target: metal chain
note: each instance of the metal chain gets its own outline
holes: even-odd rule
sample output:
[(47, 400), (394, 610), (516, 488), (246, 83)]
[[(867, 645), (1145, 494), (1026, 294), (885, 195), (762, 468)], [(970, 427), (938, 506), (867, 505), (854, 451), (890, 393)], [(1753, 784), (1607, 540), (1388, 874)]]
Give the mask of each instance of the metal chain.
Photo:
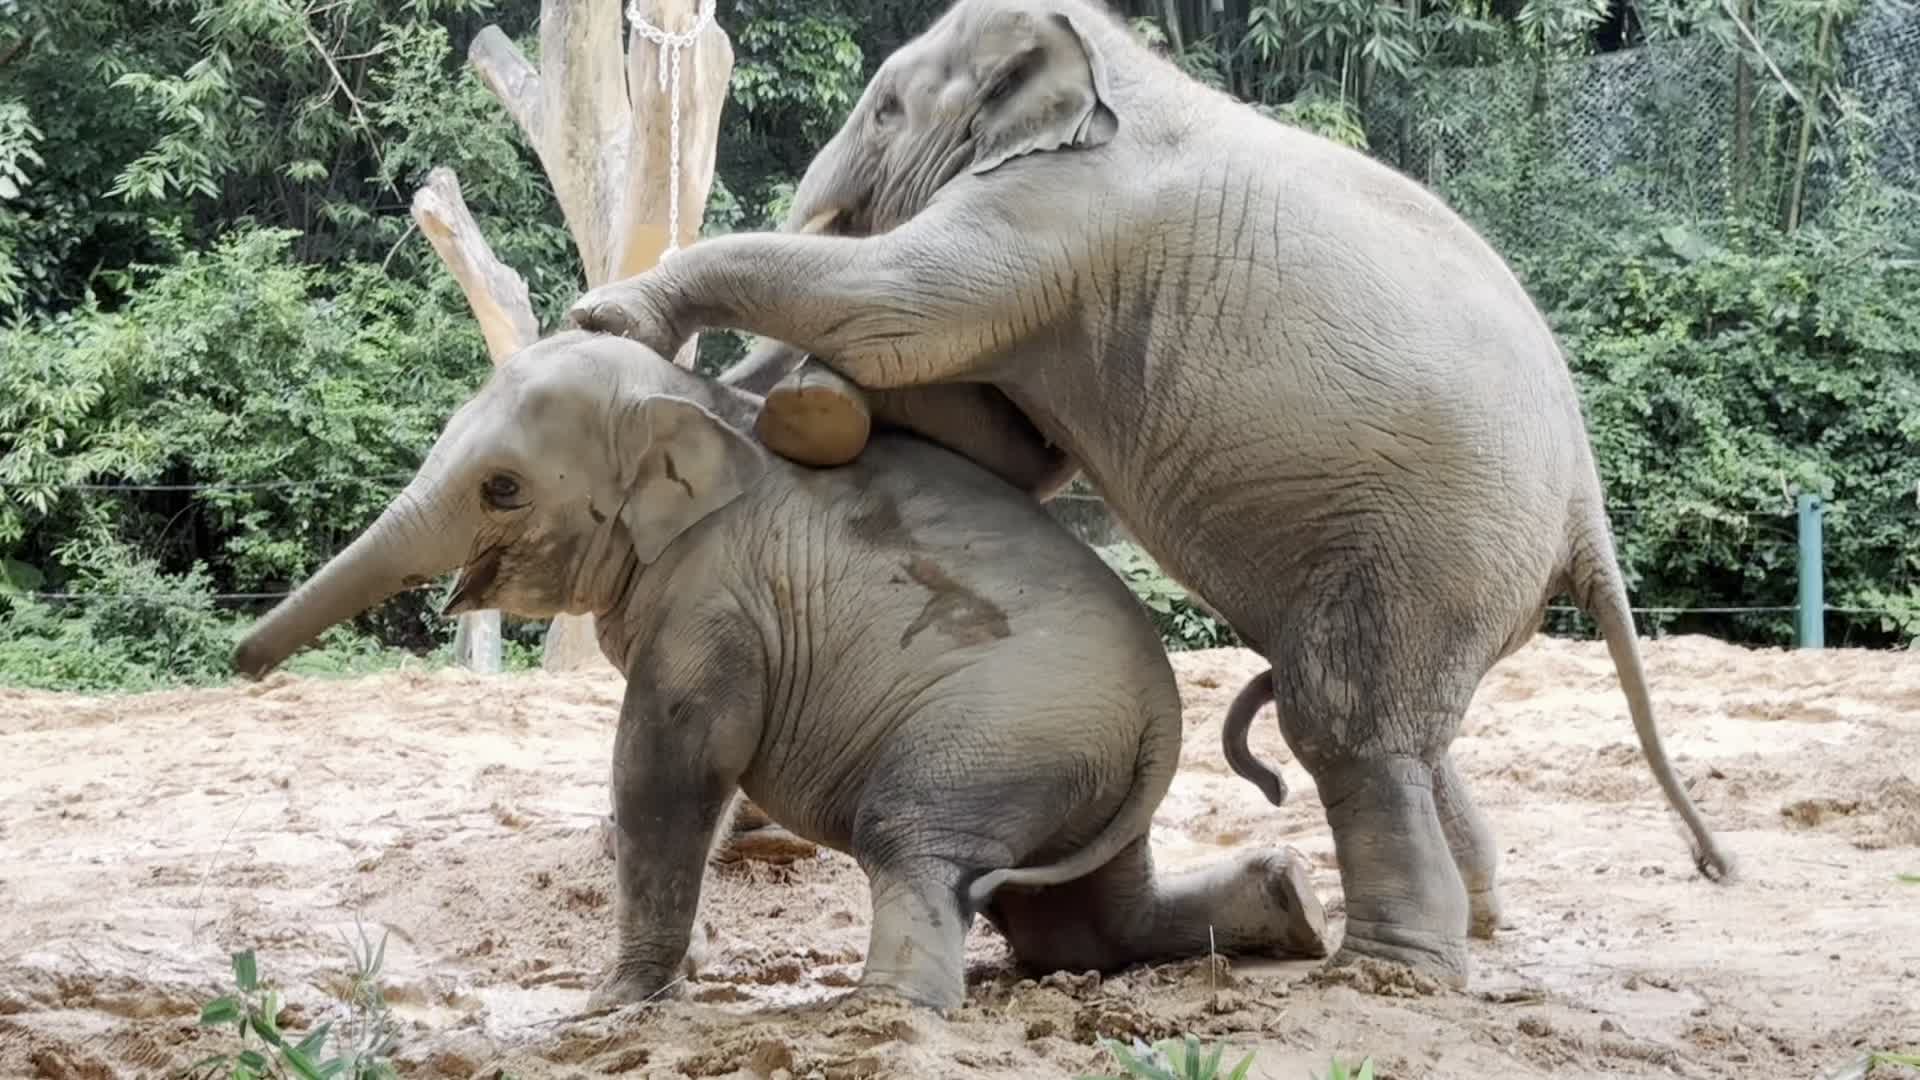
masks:
[(678, 33), (671, 33), (648, 22), (641, 11), (641, 0), (631, 0), (626, 12), (634, 31), (660, 48), (659, 80), (662, 93), (670, 93), (670, 163), (668, 244), (660, 256), (662, 261), (679, 250), (681, 147), (681, 85), (682, 55), (715, 20), (716, 0), (703, 0), (692, 27)]

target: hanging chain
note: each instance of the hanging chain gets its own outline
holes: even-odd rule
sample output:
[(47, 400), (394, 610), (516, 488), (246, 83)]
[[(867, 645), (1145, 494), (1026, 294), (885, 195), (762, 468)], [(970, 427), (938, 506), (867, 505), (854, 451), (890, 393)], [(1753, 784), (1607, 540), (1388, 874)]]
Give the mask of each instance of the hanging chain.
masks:
[(670, 94), (670, 133), (669, 233), (667, 246), (660, 256), (662, 261), (679, 250), (681, 146), (681, 89), (682, 55), (714, 21), (716, 0), (703, 0), (692, 27), (678, 33), (671, 33), (648, 22), (641, 11), (641, 0), (631, 0), (626, 12), (634, 31), (660, 48), (659, 78), (661, 92)]

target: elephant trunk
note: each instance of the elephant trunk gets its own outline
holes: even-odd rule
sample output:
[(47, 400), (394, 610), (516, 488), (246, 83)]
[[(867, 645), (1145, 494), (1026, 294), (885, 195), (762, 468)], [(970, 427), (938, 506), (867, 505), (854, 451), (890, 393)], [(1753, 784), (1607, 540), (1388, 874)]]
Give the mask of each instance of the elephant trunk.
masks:
[(232, 661), (235, 670), (258, 679), (335, 624), (351, 618), (400, 591), (421, 585), (462, 564), (467, 553), (466, 532), (448, 527), (436, 505), (443, 501), (418, 477), (357, 539), (257, 622), (236, 649)]
[(834, 135), (821, 149), (797, 186), (782, 231), (793, 233), (829, 232), (858, 235), (865, 231), (861, 218), (871, 198), (872, 175), (860, 177), (847, 165), (853, 156), (845, 152), (844, 133)]

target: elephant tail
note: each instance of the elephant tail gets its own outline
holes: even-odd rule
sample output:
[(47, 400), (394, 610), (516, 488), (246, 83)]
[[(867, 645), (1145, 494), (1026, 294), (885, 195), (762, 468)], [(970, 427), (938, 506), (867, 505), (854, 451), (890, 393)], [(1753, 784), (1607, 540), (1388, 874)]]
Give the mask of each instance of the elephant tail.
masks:
[(1076, 880), (1106, 865), (1126, 847), (1149, 832), (1154, 814), (1168, 791), (1179, 764), (1182, 733), (1181, 709), (1176, 696), (1170, 703), (1148, 703), (1149, 723), (1142, 735), (1131, 787), (1127, 796), (1100, 833), (1087, 844), (1057, 862), (1038, 866), (996, 869), (978, 876), (965, 888), (969, 910), (982, 911), (995, 892), (1003, 886), (1046, 887)]
[(1288, 792), (1284, 779), (1273, 769), (1254, 756), (1248, 747), (1247, 736), (1252, 719), (1263, 706), (1273, 701), (1272, 671), (1270, 669), (1253, 677), (1241, 690), (1230, 705), (1222, 729), (1223, 754), (1234, 772), (1257, 786), (1272, 805), (1283, 805)]
[(1656, 779), (1672, 807), (1690, 831), (1694, 864), (1707, 879), (1721, 883), (1733, 877), (1733, 863), (1718, 843), (1672, 766), (1655, 722), (1650, 691), (1642, 661), (1626, 589), (1605, 518), (1595, 510), (1586, 529), (1573, 540), (1570, 573), (1575, 601), (1599, 626), (1624, 691), (1639, 742)]

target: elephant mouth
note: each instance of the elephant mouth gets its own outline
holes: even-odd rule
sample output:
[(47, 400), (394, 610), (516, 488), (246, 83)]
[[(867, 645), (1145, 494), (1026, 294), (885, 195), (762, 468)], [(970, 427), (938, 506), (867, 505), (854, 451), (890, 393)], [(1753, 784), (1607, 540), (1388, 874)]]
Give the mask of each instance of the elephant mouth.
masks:
[(481, 603), (494, 584), (500, 569), (504, 548), (497, 545), (489, 548), (463, 567), (453, 593), (440, 613), (448, 617), (480, 609)]
[(800, 229), (800, 233), (859, 238), (869, 237), (872, 233), (869, 209), (863, 206), (851, 208), (834, 208), (819, 212), (809, 219)]

